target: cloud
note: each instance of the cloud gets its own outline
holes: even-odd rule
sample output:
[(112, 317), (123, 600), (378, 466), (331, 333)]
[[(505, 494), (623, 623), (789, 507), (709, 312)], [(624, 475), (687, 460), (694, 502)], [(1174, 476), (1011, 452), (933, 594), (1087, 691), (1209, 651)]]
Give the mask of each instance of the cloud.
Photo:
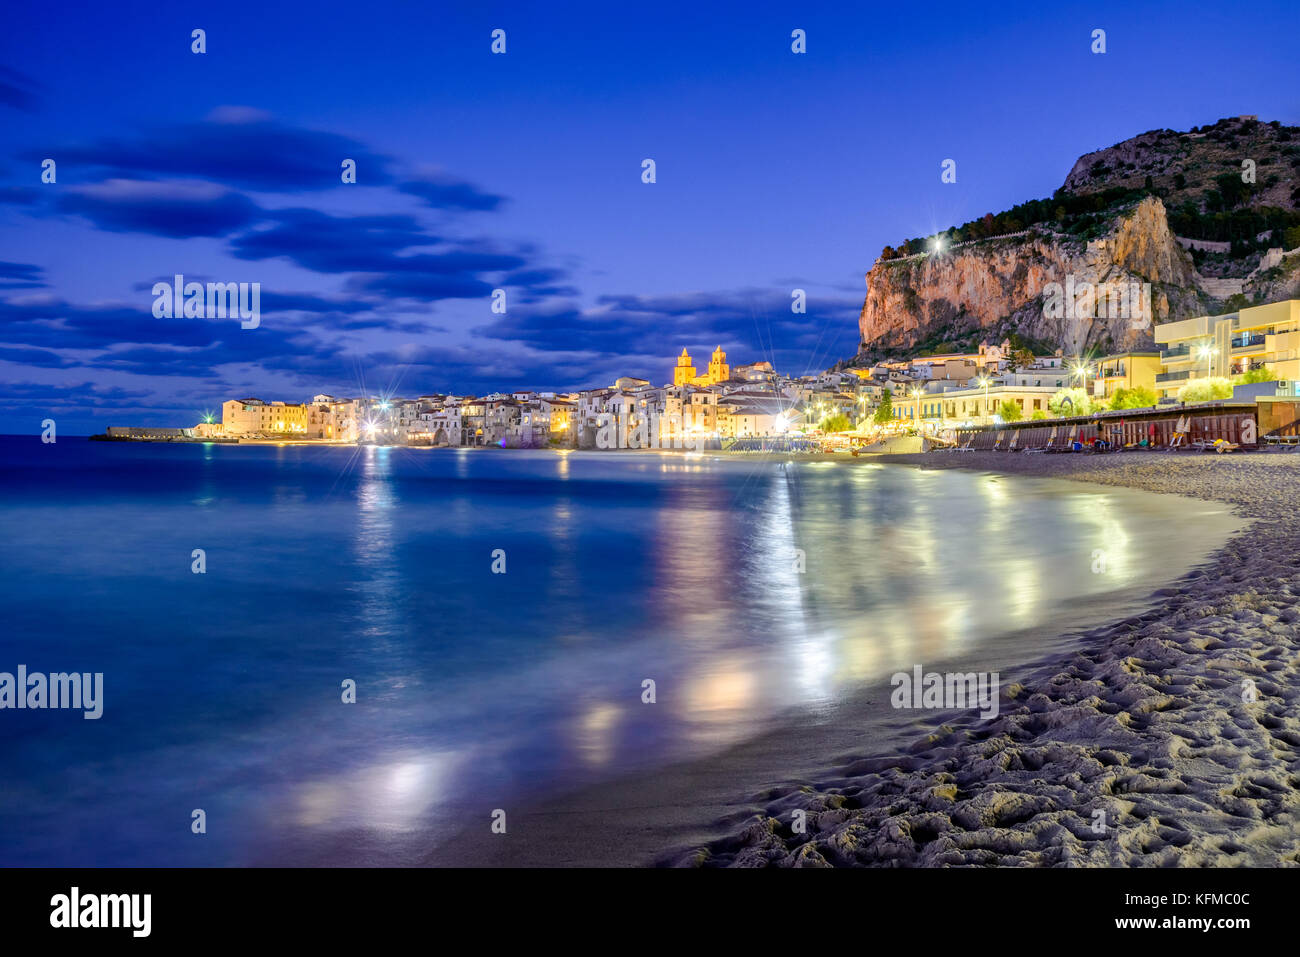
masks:
[(224, 236), (249, 225), (259, 216), (259, 208), (245, 196), (216, 184), (197, 181), (150, 181), (111, 179), (100, 183), (68, 187), (60, 192), (58, 206), (61, 212), (83, 216), (102, 229), (113, 232), (139, 232), (172, 238), (209, 237)]
[(65, 368), (80, 364), (50, 350), (27, 348), (19, 348), (0, 346), (0, 361), (12, 362), (27, 366), (47, 368)]
[(526, 252), (500, 249), (485, 241), (447, 238), (427, 232), (415, 218), (404, 214), (337, 216), (308, 208), (298, 207), (271, 211), (272, 226), (243, 233), (231, 239), (231, 254), (245, 260), (284, 258), (304, 268), (324, 274), (352, 273), (345, 285), (355, 294), (427, 301), (486, 297), (505, 280), (496, 277), (507, 276), (522, 296), (535, 296), (555, 287), (561, 271), (530, 265)]
[[(243, 330), (236, 319), (159, 319), (152, 317), (152, 297), (144, 298), (139, 308), (122, 305), (78, 306), (52, 296), (35, 296), (20, 300), (0, 301), (0, 344), (26, 346), (67, 352), (109, 350), (100, 355), (120, 363), (127, 355), (122, 345), (143, 345), (169, 350), (166, 354), (156, 353), (151, 358), (186, 358), (189, 368), (196, 374), (204, 374), (211, 365), (227, 362), (263, 360), (268, 354), (286, 352), (330, 352), (332, 347), (324, 345), (309, 328), (296, 324), (278, 327), (263, 314), (263, 323), (257, 330)], [(82, 365), (100, 364), (101, 358), (79, 360)], [(137, 370), (147, 374), (155, 370), (146, 365)]]
[(282, 257), (310, 270), (326, 273), (386, 269), (395, 253), (409, 248), (436, 244), (440, 239), (426, 233), (414, 217), (402, 214), (381, 215), (335, 216), (315, 209), (297, 207), (275, 210), (269, 215), (275, 225), (243, 234), (232, 240), (230, 250), (235, 257), (246, 260), (260, 260)]
[(430, 173), (403, 183), (398, 187), (402, 192), (419, 197), (429, 206), (435, 208), (468, 211), (490, 211), (498, 209), (506, 199), (502, 196), (483, 191), (473, 184), (438, 173)]
[(38, 265), (0, 261), (0, 289), (18, 289), (41, 288), (47, 285), (43, 277), (43, 268)]
[(788, 288), (689, 293), (657, 296), (613, 295), (598, 298), (594, 307), (586, 310), (565, 303), (518, 309), (476, 330), (476, 335), (521, 343), (542, 351), (583, 351), (607, 356), (676, 353), (685, 345), (696, 352), (723, 345), (734, 363), (767, 359), (803, 366), (838, 344), (841, 332), (852, 330), (859, 304), (853, 300), (811, 300), (808, 314), (791, 314)]
[(69, 144), (47, 150), (42, 156), (54, 156), (63, 164), (107, 171), (111, 175), (139, 178), (150, 175), (208, 180), (238, 189), (286, 193), (341, 187), (342, 160), (353, 159), (358, 165), (359, 179), (370, 185), (392, 184), (391, 161), (347, 136), (290, 126), (273, 119), (263, 112), (244, 107), (222, 107), (204, 121), (150, 130), (137, 138), (104, 138), (83, 145)]
[(35, 91), (38, 85), (33, 79), (11, 68), (0, 66), (0, 104), (27, 112), (34, 111), (37, 97)]
[(41, 199), (40, 191), (34, 187), (5, 186), (0, 188), (0, 204), (19, 206), (35, 206)]

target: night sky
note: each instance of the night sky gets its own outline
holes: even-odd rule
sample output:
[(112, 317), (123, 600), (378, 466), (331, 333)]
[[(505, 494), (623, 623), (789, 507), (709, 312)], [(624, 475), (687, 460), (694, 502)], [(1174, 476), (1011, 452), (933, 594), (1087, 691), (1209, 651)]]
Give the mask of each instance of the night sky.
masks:
[[(1241, 113), (1298, 123), (1295, 2), (1079, 4), (673, 4), (323, 3), (290, 12), (272, 4), (8, 4), (0, 37), (0, 432), (33, 434), (52, 416), (63, 434), (90, 434), (109, 424), (188, 425), (232, 396), (301, 401), (320, 391), (343, 395), (581, 388), (636, 374), (662, 385), (683, 345), (703, 364), (720, 343), (734, 364), (768, 358), (786, 373), (817, 371), (855, 352), (864, 275), (882, 246), (1052, 194), (1078, 155), (1153, 128), (1185, 129)], [(245, 331), (236, 320), (154, 319), (152, 285), (179, 272), (189, 280), (262, 283), (261, 327)], [(808, 290), (808, 314), (790, 313), (792, 288)], [(491, 313), (491, 289), (506, 288), (508, 313)], [(957, 184), (939, 182), (943, 159), (958, 161)], [(340, 182), (343, 159), (357, 160), (358, 184)], [(42, 159), (57, 161), (57, 184), (41, 183)], [(1090, 52), (1092, 29), (1106, 29), (1107, 53)], [(490, 53), (493, 29), (506, 30), (507, 54)], [(192, 29), (206, 29), (207, 53), (191, 53)], [(807, 54), (790, 52), (794, 28), (807, 31)], [(657, 183), (641, 183), (642, 159), (656, 160)]]

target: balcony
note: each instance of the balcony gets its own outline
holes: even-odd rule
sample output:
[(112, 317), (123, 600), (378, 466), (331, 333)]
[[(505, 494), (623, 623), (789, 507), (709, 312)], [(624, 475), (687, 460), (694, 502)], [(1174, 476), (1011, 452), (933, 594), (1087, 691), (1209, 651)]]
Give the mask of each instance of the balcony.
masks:
[(1190, 356), (1190, 346), (1184, 345), (1182, 346), (1160, 351), (1160, 356), (1161, 360), (1177, 359)]
[(1169, 372), (1157, 374), (1155, 378), (1155, 382), (1169, 382), (1187, 379), (1190, 377), (1190, 370), (1183, 370), (1185, 371)]
[(1255, 348), (1265, 345), (1266, 336), (1263, 334), (1253, 334), (1234, 337), (1231, 341), (1231, 346), (1233, 350), (1249, 348)]

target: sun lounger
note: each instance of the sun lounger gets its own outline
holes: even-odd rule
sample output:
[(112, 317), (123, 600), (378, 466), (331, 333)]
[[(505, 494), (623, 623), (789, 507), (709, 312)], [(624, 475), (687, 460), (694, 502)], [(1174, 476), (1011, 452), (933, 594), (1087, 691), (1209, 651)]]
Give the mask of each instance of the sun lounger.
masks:
[(1068, 433), (1064, 438), (1059, 447), (1054, 445), (1049, 451), (1060, 453), (1066, 453), (1074, 451), (1073, 447), (1078, 433), (1078, 425), (1071, 427)]
[(1187, 442), (1190, 431), (1190, 424), (1185, 417), (1180, 417), (1175, 426), (1174, 432), (1170, 442), (1165, 451), (1171, 452), (1188, 447)]
[(1056, 438), (1058, 428), (1054, 426), (1050, 431), (1047, 441), (1043, 447), (1037, 448), (1025, 449), (1026, 453), (1043, 453), (1053, 451), (1054, 449)]

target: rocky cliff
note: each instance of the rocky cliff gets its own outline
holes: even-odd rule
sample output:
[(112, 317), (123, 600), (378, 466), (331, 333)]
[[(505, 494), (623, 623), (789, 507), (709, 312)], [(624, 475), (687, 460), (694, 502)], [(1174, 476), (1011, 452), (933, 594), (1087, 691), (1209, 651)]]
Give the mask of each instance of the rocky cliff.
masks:
[[(866, 349), (881, 354), (971, 346), (983, 339), (998, 341), (1013, 331), (1031, 341), (1060, 347), (1070, 354), (1096, 349), (1119, 350), (1151, 346), (1151, 323), (1198, 313), (1209, 300), (1196, 288), (1191, 258), (1171, 233), (1162, 201), (1151, 196), (1117, 213), (1106, 233), (1089, 241), (1041, 224), (1013, 237), (970, 242), (936, 253), (876, 262), (867, 276), (868, 291), (860, 317), (861, 338)], [(1079, 290), (1086, 284), (1128, 291), (1134, 283), (1148, 295), (1135, 308), (1053, 308), (1051, 283)]]
[[(1235, 308), (1249, 301), (1269, 301), (1300, 288), (1300, 256), (1277, 257), (1273, 247), (1292, 248), (1300, 232), (1300, 129), (1238, 116), (1186, 132), (1152, 131), (1078, 159), (1057, 194), (941, 232), (942, 247), (932, 246), (935, 236), (910, 239), (896, 248), (887, 246), (867, 275), (868, 291), (859, 318), (861, 345), (858, 361), (893, 355), (963, 350), (1016, 333), (1039, 348), (1062, 348), (1067, 354), (1150, 347), (1152, 323)], [(1124, 309), (1060, 309), (1052, 283), (1076, 287), (1140, 288), (1146, 300), (1146, 316)], [(1254, 165), (1248, 176), (1242, 162), (1246, 158)]]

